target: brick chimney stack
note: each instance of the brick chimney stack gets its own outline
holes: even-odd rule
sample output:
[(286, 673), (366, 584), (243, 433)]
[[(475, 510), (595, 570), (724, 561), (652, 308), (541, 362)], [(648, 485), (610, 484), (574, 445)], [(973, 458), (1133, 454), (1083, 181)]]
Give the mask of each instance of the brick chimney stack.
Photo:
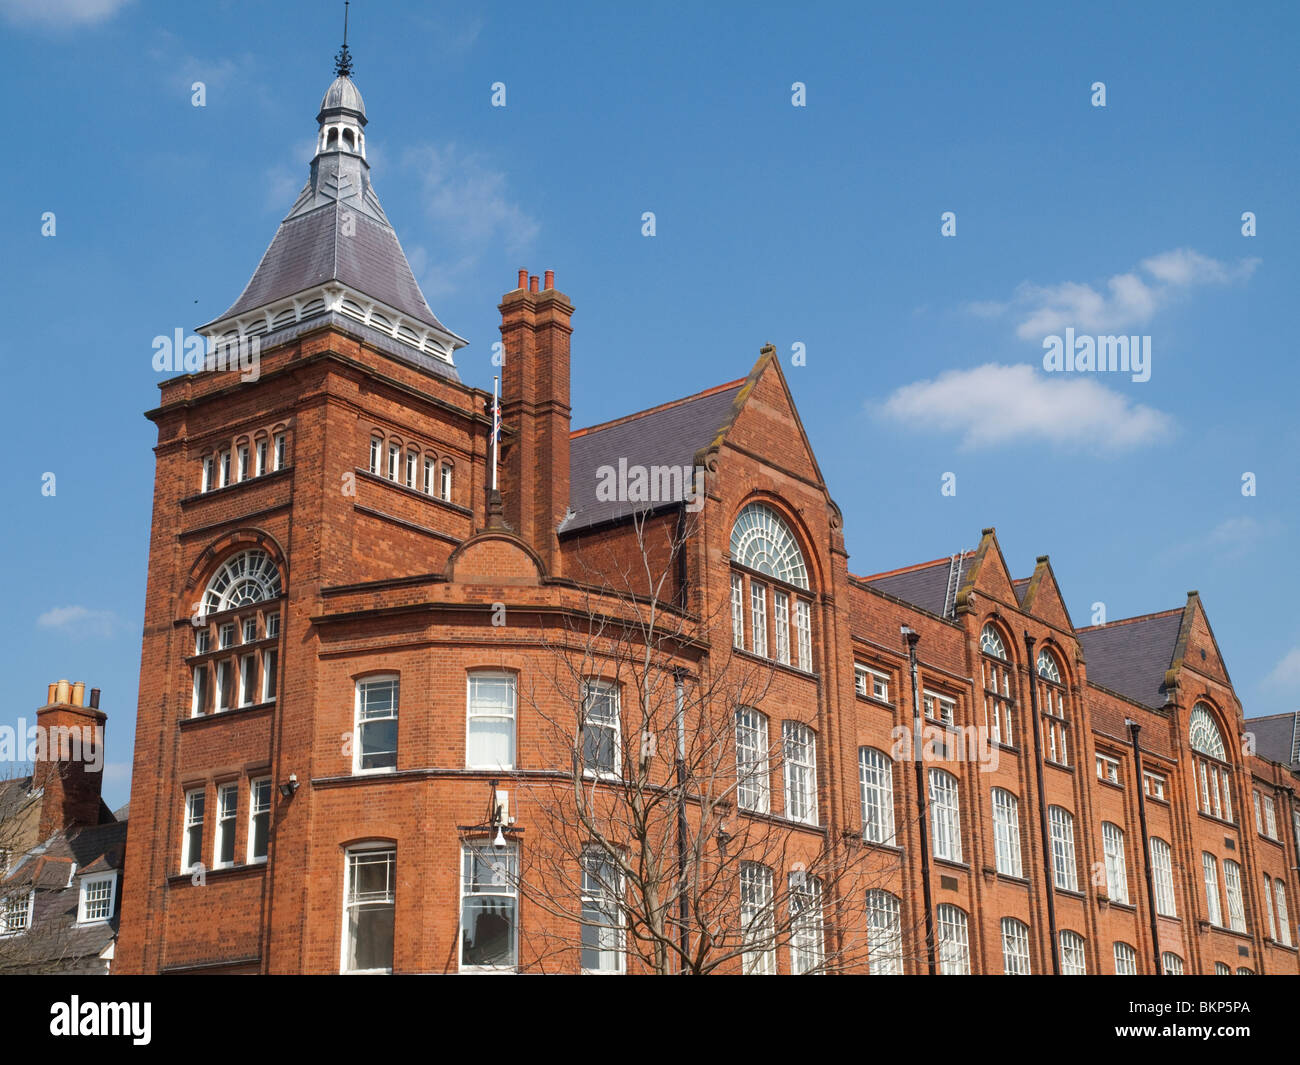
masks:
[(49, 686), (46, 705), (37, 710), (38, 732), (33, 787), (43, 790), (38, 830), (41, 841), (53, 833), (71, 826), (99, 824), (104, 757), (103, 746), (105, 714), (99, 710), (99, 689), (93, 689), (87, 702), (84, 683), (61, 680)]
[(501, 485), (505, 522), (538, 552), (552, 576), (558, 572), (559, 556), (556, 529), (569, 507), (570, 361), (571, 318), (574, 308), (565, 295), (554, 288), (554, 271), (545, 271), (545, 287), (539, 291), (537, 276), (519, 271), (519, 287), (505, 295), (500, 306), (504, 358), (501, 395), (503, 424), (517, 434), (502, 458)]

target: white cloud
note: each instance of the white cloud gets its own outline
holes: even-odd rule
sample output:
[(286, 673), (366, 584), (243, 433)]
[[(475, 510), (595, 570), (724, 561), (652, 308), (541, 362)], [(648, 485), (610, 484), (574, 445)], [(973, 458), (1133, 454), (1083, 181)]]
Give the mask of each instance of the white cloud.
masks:
[(1023, 340), (1039, 340), (1049, 335), (1060, 335), (1068, 326), (1080, 333), (1112, 334), (1145, 324), (1187, 290), (1199, 285), (1222, 285), (1249, 279), (1260, 260), (1246, 258), (1230, 266), (1187, 248), (1179, 248), (1143, 259), (1137, 270), (1115, 274), (1099, 285), (1070, 281), (1047, 286), (1026, 282), (1018, 286), (1011, 300), (1004, 303), (990, 300), (969, 302), (965, 308), (977, 317), (992, 318), (1011, 312), (1017, 317), (1016, 334)]
[(117, 617), (112, 611), (91, 609), (80, 605), (74, 605), (49, 609), (37, 618), (37, 625), (42, 628), (57, 629), (75, 635), (89, 635), (108, 636), (112, 634), (117, 624)]
[(1161, 411), (1131, 401), (1088, 377), (1045, 376), (1029, 364), (1011, 365), (987, 364), (967, 370), (949, 370), (933, 380), (924, 380), (900, 387), (880, 407), (882, 415), (910, 426), (922, 422), (928, 427), (961, 434), (961, 447), (972, 448), (994, 446), (1022, 440), (1036, 440), (1058, 445), (1083, 444), (1093, 450), (1116, 451), (1156, 441), (1170, 434), (1173, 420)]
[(69, 27), (94, 24), (106, 20), (132, 0), (0, 0), (0, 12), (11, 22), (17, 24), (41, 24), (54, 27)]
[(1300, 686), (1300, 647), (1288, 651), (1264, 680), (1264, 685), (1270, 688), (1282, 689), (1293, 691)]

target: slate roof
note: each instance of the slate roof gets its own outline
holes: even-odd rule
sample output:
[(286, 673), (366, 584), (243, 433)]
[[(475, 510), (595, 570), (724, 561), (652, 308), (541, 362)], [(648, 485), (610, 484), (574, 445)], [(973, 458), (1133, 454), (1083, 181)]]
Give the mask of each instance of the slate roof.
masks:
[(1300, 713), (1285, 713), (1246, 719), (1245, 725), (1248, 731), (1254, 733), (1256, 753), (1263, 758), (1300, 770), (1300, 760), (1295, 749), (1295, 741)]
[(1024, 578), (1011, 581), (1018, 601), (1023, 604), (1026, 590), (1032, 579), (1033, 578)]
[[(951, 559), (944, 558), (877, 575), (858, 578), (870, 587), (941, 617), (946, 615)], [(969, 564), (974, 552), (962, 552), (962, 579), (969, 570)]]
[(570, 433), (570, 514), (560, 526), (560, 533), (570, 533), (643, 511), (652, 511), (684, 501), (685, 477), (670, 496), (644, 503), (623, 499), (603, 500), (598, 497), (599, 471), (602, 465), (617, 469), (621, 459), (627, 466), (692, 468), (696, 452), (711, 443), (731, 417), (735, 401), (744, 383), (742, 379), (612, 421)]
[(1179, 609), (1077, 630), (1086, 662), (1089, 680), (1143, 705), (1158, 709), (1165, 704), (1164, 675), (1171, 666), (1184, 611)]

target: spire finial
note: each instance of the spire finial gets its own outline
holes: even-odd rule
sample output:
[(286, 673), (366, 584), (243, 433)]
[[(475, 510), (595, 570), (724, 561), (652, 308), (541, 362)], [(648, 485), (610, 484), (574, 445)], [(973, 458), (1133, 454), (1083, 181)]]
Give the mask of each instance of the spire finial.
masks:
[(335, 71), (337, 76), (349, 77), (352, 70), (352, 59), (347, 44), (348, 16), (349, 0), (345, 0), (345, 24), (342, 48), (335, 58)]

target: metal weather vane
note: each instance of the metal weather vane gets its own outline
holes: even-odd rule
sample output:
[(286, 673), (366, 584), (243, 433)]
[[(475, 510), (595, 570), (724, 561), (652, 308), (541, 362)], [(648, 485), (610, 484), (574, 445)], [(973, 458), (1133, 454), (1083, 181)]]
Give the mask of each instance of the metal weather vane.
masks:
[(335, 56), (335, 71), (337, 76), (349, 77), (353, 68), (352, 60), (347, 43), (348, 17), (349, 0), (345, 0), (345, 24), (342, 48)]

